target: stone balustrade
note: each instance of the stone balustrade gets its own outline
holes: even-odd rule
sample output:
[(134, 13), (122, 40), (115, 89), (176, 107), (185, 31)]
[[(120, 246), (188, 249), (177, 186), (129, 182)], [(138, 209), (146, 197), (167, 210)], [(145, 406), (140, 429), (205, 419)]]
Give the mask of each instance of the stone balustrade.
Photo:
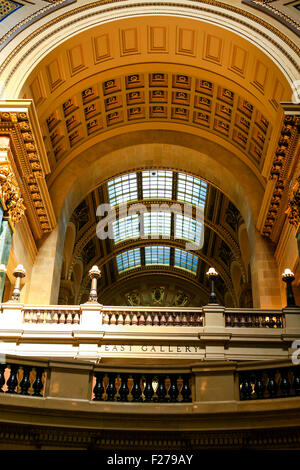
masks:
[(122, 362), (140, 359), (145, 362), (155, 359), (170, 360), (246, 360), (289, 359), (293, 352), (292, 342), (300, 338), (300, 308), (291, 307), (280, 310), (246, 309), (234, 309), (212, 304), (200, 308), (158, 307), (133, 307), (105, 306), (95, 303), (88, 303), (78, 306), (44, 305), (26, 305), (16, 302), (3, 303), (0, 313), (0, 353), (25, 356), (32, 355), (39, 357), (63, 357), (105, 361), (115, 357)]

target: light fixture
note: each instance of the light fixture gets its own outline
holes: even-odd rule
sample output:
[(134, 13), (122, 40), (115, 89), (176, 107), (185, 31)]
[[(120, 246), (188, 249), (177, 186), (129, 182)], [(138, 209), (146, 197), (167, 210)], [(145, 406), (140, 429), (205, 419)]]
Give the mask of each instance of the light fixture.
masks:
[(214, 290), (214, 283), (218, 276), (218, 274), (214, 268), (212, 266), (206, 273), (207, 277), (210, 279), (211, 283), (211, 290), (209, 300), (209, 304), (218, 304), (217, 298), (215, 293)]
[(292, 306), (296, 306), (296, 304), (294, 296), (292, 287), (292, 283), (295, 279), (294, 273), (289, 269), (287, 269), (289, 268), (285, 269), (282, 275), (282, 279), (286, 284), (287, 307)]
[(26, 272), (24, 267), (21, 264), (17, 266), (14, 271), (13, 274), (16, 279), (14, 289), (12, 295), (12, 301), (20, 301), (20, 295), (21, 279), (25, 277), (26, 276)]
[(92, 282), (91, 283), (91, 288), (88, 301), (89, 302), (97, 303), (98, 302), (97, 291), (97, 278), (98, 280), (101, 276), (101, 272), (98, 266), (94, 265), (89, 271), (89, 276)]

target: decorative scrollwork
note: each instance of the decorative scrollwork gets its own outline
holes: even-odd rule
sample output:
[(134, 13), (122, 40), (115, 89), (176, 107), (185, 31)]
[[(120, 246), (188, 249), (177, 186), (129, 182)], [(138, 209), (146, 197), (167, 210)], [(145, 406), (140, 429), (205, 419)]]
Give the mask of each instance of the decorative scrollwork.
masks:
[(286, 212), (287, 216), (288, 216), (289, 222), (297, 228), (299, 227), (300, 223), (300, 176), (298, 176), (294, 185), (292, 188), (289, 201), (288, 204), (288, 208)]

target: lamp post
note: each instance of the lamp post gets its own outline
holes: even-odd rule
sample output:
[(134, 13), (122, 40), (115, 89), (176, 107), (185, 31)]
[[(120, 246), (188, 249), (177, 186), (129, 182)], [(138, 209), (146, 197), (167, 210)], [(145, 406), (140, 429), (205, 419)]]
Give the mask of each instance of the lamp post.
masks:
[(210, 279), (211, 283), (211, 290), (209, 300), (209, 304), (218, 304), (217, 298), (215, 293), (214, 290), (214, 283), (218, 276), (218, 274), (213, 267), (210, 267), (206, 274), (209, 279)]
[(97, 281), (101, 276), (101, 272), (99, 268), (95, 264), (89, 271), (89, 276), (92, 282), (91, 283), (91, 288), (88, 301), (89, 302), (97, 303), (98, 302), (97, 289)]
[(12, 295), (12, 301), (20, 301), (20, 295), (21, 279), (25, 277), (26, 276), (26, 272), (23, 266), (22, 265), (18, 265), (15, 269), (13, 273), (13, 274), (16, 279), (14, 289)]
[(292, 288), (292, 283), (295, 279), (294, 273), (289, 269), (285, 269), (285, 270), (282, 275), (282, 279), (286, 284), (286, 285), (287, 307), (292, 306), (296, 306), (296, 304)]

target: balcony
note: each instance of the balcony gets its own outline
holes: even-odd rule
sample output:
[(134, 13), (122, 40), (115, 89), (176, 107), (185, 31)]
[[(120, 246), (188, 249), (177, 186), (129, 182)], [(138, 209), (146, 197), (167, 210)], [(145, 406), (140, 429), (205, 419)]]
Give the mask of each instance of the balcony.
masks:
[(212, 304), (200, 308), (140, 307), (127, 307), (103, 306), (97, 303), (88, 303), (77, 306), (62, 306), (24, 305), (17, 302), (8, 302), (2, 305), (0, 316), (0, 353), (25, 356), (72, 358), (87, 360), (97, 363), (134, 362), (141, 360), (146, 362), (175, 360), (184, 363), (205, 360), (259, 360), (290, 359), (292, 342), (300, 338), (300, 313), (298, 307), (290, 307), (280, 310), (246, 309), (234, 309)]

